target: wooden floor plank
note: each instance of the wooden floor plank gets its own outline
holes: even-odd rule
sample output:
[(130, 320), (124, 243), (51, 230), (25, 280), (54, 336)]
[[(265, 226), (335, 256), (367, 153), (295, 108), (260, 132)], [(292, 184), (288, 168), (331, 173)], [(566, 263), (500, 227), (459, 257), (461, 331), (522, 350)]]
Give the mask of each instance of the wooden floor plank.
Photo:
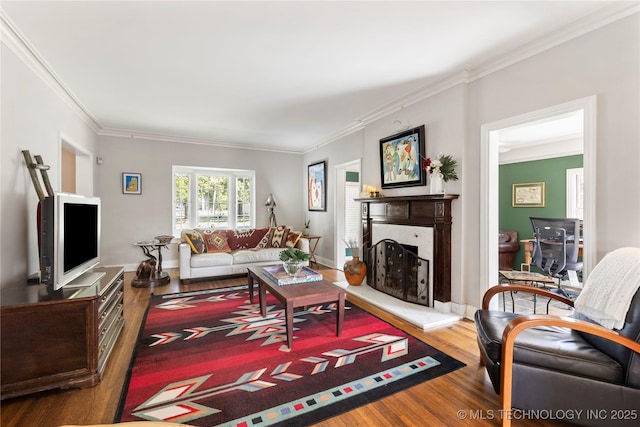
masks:
[[(489, 382), (484, 369), (480, 364), (473, 321), (463, 320), (446, 327), (425, 331), (362, 301), (351, 297), (352, 302), (466, 364), (464, 368), (355, 409), (317, 424), (322, 427), (361, 426), (435, 426), (452, 425), (499, 426), (499, 420), (479, 419), (469, 420), (468, 416), (472, 411), (478, 419), (483, 415), (497, 413), (499, 401)], [(181, 286), (175, 277), (168, 285), (154, 289), (134, 288), (130, 286), (133, 273), (125, 273), (125, 326), (108, 363), (101, 383), (93, 388), (46, 392), (2, 401), (0, 419), (1, 427), (55, 427), (66, 424), (82, 425), (108, 423), (113, 421), (141, 323), (147, 308), (151, 294), (168, 294), (178, 292), (232, 286), (246, 283), (246, 278), (227, 278), (215, 281), (193, 281), (187, 286)], [(345, 280), (342, 271), (323, 269), (322, 273), (328, 281)], [(513, 424), (521, 426), (560, 425), (533, 421), (524, 421)], [(459, 416), (459, 410), (468, 418), (464, 420)], [(173, 278), (178, 272), (170, 270)]]

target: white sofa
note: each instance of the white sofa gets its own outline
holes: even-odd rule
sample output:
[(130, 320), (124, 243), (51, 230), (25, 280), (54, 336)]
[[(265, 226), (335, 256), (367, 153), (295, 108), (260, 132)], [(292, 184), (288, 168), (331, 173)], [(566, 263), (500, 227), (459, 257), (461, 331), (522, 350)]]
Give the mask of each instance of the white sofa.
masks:
[(279, 258), (280, 252), (288, 247), (296, 247), (309, 253), (309, 244), (307, 239), (303, 239), (300, 232), (290, 230), (285, 226), (279, 227), (232, 230), (215, 230), (197, 229), (183, 230), (181, 235), (182, 241), (179, 245), (179, 260), (180, 280), (181, 284), (188, 284), (191, 279), (207, 278), (221, 276), (246, 274), (249, 266), (273, 265), (280, 262)]

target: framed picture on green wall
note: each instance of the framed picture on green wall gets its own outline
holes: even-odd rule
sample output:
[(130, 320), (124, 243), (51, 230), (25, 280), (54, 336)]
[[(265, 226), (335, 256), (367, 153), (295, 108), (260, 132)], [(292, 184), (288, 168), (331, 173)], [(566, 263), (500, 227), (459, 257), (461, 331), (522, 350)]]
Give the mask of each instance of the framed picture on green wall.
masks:
[(536, 182), (534, 183), (526, 183), (512, 184), (512, 207), (545, 207), (545, 182)]

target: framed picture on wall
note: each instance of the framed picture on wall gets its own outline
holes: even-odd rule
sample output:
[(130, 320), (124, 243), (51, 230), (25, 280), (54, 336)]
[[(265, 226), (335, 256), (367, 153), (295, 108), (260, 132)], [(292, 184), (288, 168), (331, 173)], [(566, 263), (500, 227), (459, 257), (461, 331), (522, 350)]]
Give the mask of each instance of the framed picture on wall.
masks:
[(326, 211), (326, 161), (322, 161), (308, 165), (308, 211)]
[(141, 173), (131, 173), (123, 172), (122, 175), (122, 188), (123, 194), (141, 194)]
[(380, 140), (380, 168), (382, 188), (393, 188), (426, 185), (426, 173), (422, 168), (422, 161), (425, 157), (425, 125), (420, 126), (385, 138)]
[(528, 183), (512, 184), (512, 207), (545, 207), (545, 182), (536, 182), (534, 183)]

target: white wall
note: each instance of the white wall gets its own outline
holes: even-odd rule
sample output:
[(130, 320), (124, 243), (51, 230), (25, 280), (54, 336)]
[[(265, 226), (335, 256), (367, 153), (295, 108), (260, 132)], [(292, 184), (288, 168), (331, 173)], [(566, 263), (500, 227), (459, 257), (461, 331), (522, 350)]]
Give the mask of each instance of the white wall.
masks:
[[(335, 267), (335, 230), (336, 226), (335, 215), (336, 203), (335, 196), (336, 174), (335, 166), (363, 158), (364, 140), (364, 131), (357, 131), (333, 143), (324, 145), (305, 153), (301, 170), (303, 181), (300, 195), (303, 202), (304, 217), (311, 220), (310, 233), (322, 236), (318, 243), (315, 254), (319, 262)], [(308, 165), (327, 159), (326, 170), (327, 208), (326, 212), (308, 211), (307, 194)]]
[(0, 193), (1, 209), (0, 220), (0, 287), (25, 284), (27, 276), (38, 272), (39, 266), (37, 244), (37, 225), (36, 212), (38, 199), (21, 152), (29, 149), (32, 155), (41, 155), (45, 164), (50, 165), (49, 176), (55, 191), (60, 191), (60, 136), (63, 135), (72, 140), (86, 152), (94, 153), (97, 137), (94, 131), (40, 78), (17, 55), (3, 39), (0, 52), (1, 72), (1, 90)]
[[(460, 181), (447, 184), (447, 192), (461, 195), (459, 199), (453, 202), (452, 249), (452, 302), (479, 307), (481, 298), (479, 252), (488, 249), (480, 247), (480, 132), (482, 125), (592, 95), (598, 96), (597, 213), (596, 217), (598, 259), (612, 249), (623, 246), (640, 246), (640, 185), (640, 130), (638, 118), (640, 114), (640, 22), (638, 13), (488, 75), (448, 89), (366, 125), (363, 131), (362, 166), (362, 183), (376, 186), (380, 184), (380, 165), (379, 140), (397, 132), (393, 124), (397, 119), (414, 127), (426, 124), (426, 154), (431, 157), (440, 153), (450, 154), (458, 160)], [(339, 154), (353, 142), (346, 137), (322, 148), (330, 164), (345, 161)], [(382, 191), (388, 196), (427, 194), (426, 186)], [(322, 235), (333, 235), (332, 229), (324, 229)], [(322, 254), (331, 254), (330, 250), (324, 246)], [(307, 155), (305, 161), (314, 160)]]
[[(172, 165), (213, 167), (256, 170), (256, 226), (267, 227), (267, 213), (263, 203), (272, 192), (279, 203), (275, 210), (278, 224), (291, 226), (301, 230), (303, 225), (302, 205), (299, 190), (301, 183), (302, 155), (276, 152), (216, 147), (204, 145), (188, 144), (107, 136), (100, 136), (97, 155), (103, 158), (104, 163), (97, 167), (97, 191), (102, 199), (102, 265), (124, 265), (131, 268), (145, 258), (139, 248), (132, 246), (133, 241), (146, 240), (162, 234), (172, 234)], [(122, 195), (121, 172), (141, 173), (141, 195)], [(177, 267), (177, 245), (172, 245), (169, 251), (163, 251), (163, 267)]]
[[(640, 246), (640, 173), (640, 129), (638, 124), (640, 115), (640, 22), (638, 13), (470, 83), (469, 88), (469, 116), (468, 127), (469, 139), (465, 149), (465, 159), (480, 159), (480, 125), (489, 123), (593, 95), (597, 95), (597, 126), (596, 193), (597, 201), (596, 224), (598, 261), (607, 252), (622, 246)], [(479, 246), (481, 225), (478, 216), (480, 205), (480, 162), (465, 160), (463, 172), (465, 177), (463, 186), (464, 200), (464, 268), (467, 296), (463, 301), (476, 306), (480, 304), (480, 288), (475, 279), (479, 273), (479, 257), (474, 255), (485, 249)]]

